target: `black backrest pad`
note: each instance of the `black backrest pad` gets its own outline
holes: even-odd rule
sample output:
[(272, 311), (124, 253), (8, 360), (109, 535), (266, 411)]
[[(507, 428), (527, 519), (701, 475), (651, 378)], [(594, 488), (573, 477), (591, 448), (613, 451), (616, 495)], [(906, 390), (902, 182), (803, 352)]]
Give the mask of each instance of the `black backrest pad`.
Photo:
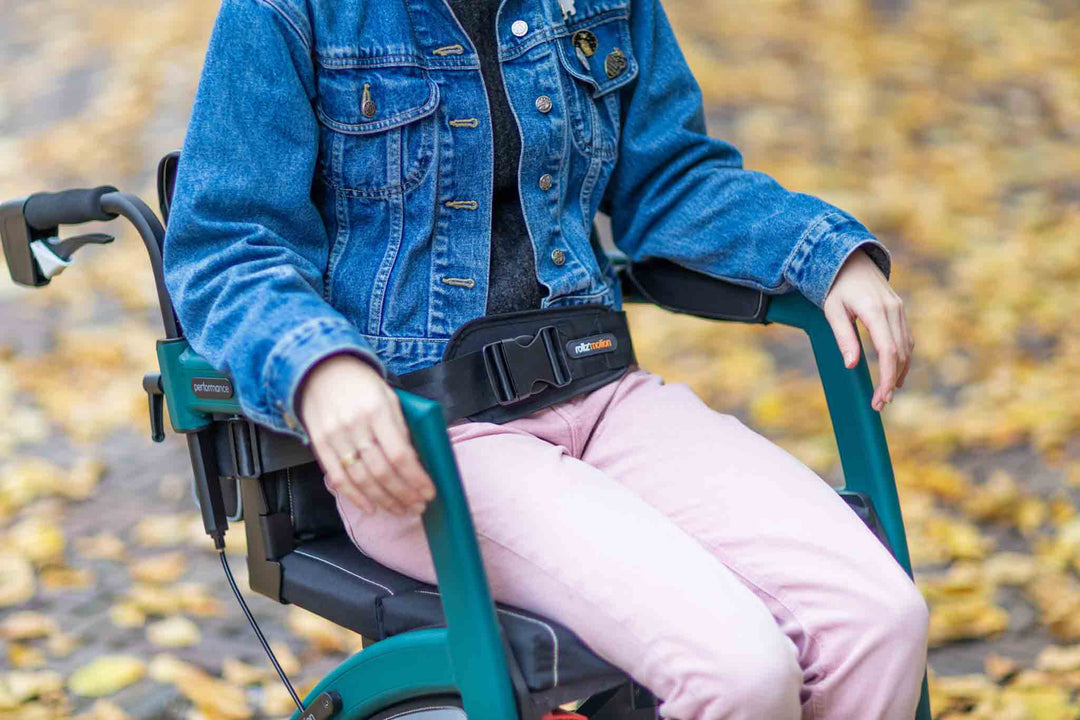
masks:
[(337, 510), (335, 497), (326, 489), (323, 472), (316, 461), (262, 474), (262, 482), (268, 507), (271, 513), (288, 513), (292, 525), (294, 538), (297, 544), (318, 538), (331, 536), (344, 532), (344, 527)]

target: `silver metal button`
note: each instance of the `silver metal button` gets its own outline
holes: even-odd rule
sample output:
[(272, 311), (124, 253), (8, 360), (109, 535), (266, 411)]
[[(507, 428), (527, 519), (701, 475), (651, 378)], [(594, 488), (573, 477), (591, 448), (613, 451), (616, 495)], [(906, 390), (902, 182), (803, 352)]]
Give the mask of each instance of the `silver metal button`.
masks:
[(514, 35), (518, 37), (523, 37), (528, 33), (529, 27), (528, 23), (523, 20), (517, 20), (511, 25), (511, 30)]
[(550, 97), (545, 95), (541, 95), (536, 100), (535, 104), (538, 111), (545, 114), (551, 111), (553, 103)]
[(543, 174), (539, 179), (539, 186), (541, 190), (546, 191), (550, 190), (553, 184), (553, 177), (549, 174)]
[(563, 250), (559, 249), (554, 249), (551, 253), (551, 258), (553, 263), (558, 266), (562, 266), (566, 260), (566, 256)]

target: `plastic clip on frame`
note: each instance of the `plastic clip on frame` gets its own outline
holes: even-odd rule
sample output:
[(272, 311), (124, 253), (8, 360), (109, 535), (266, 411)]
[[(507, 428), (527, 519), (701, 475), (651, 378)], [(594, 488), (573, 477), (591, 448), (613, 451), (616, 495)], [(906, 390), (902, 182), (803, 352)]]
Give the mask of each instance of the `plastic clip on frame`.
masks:
[[(482, 565), (474, 529), (439, 403), (397, 390), (414, 444), (435, 485), (437, 493), (422, 517), (437, 575), (445, 626), (411, 630), (383, 639), (344, 661), (307, 695), (307, 703), (292, 716), (364, 720), (417, 699), (459, 696), (468, 720), (539, 720), (541, 712), (529, 697), (498, 621)], [(104, 187), (31, 197), (0, 204), (0, 234), (12, 280), (31, 287), (44, 285), (70, 263), (71, 254), (83, 244), (106, 242), (100, 234), (58, 241), (58, 226), (122, 216), (133, 224), (146, 246), (156, 282), (166, 337), (157, 343), (160, 374), (148, 374), (142, 381), (148, 396), (153, 440), (163, 441), (162, 399), (168, 408), (173, 431), (186, 434), (205, 530), (222, 548), (228, 519), (221, 479), (252, 480), (252, 476), (314, 461), (310, 449), (287, 437), (267, 431), (243, 417), (228, 375), (216, 370), (194, 352), (183, 337), (163, 281), (161, 259), (164, 228), (139, 198)], [(881, 536), (910, 577), (912, 570), (881, 417), (869, 407), (872, 387), (864, 352), (856, 369), (847, 370), (822, 312), (798, 294), (770, 297), (657, 260), (628, 264), (623, 257), (611, 256), (620, 273), (625, 301), (649, 301), (671, 310), (719, 320), (784, 324), (802, 329), (809, 336), (824, 388), (846, 480), (845, 491), (857, 493), (880, 515)], [(594, 720), (642, 720), (653, 715), (647, 692), (629, 682), (593, 695), (579, 710)], [(253, 507), (247, 523), (251, 588), (281, 600), (280, 566), (267, 555), (266, 540), (256, 528), (263, 508)], [(166, 220), (177, 159), (174, 153), (162, 162), (159, 180), (162, 213)], [(547, 343), (542, 332), (519, 351), (538, 362), (550, 360), (551, 354), (536, 352)], [(926, 681), (916, 720), (931, 720)], [(506, 398), (520, 396), (515, 381), (498, 376)], [(550, 373), (553, 385), (561, 382), (557, 363), (537, 370)], [(494, 369), (498, 375), (499, 353), (508, 351), (505, 342), (492, 351)], [(226, 572), (243, 608), (248, 612), (226, 566)]]

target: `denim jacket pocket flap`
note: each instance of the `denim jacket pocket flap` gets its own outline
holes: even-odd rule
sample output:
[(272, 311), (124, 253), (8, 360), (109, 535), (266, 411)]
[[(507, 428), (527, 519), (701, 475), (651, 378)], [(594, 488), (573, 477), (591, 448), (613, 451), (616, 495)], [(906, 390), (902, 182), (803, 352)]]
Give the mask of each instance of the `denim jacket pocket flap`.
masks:
[(628, 16), (626, 10), (615, 10), (568, 26), (565, 35), (557, 39), (558, 52), (563, 65), (569, 74), (591, 86), (593, 98), (598, 98), (628, 83), (638, 75), (638, 65), (631, 46)]
[(329, 68), (318, 67), (318, 97), (316, 111), (320, 120), (330, 128), (348, 134), (369, 134), (388, 130), (427, 116), (434, 112), (440, 101), (439, 87), (429, 76), (425, 69), (411, 65), (407, 66)]

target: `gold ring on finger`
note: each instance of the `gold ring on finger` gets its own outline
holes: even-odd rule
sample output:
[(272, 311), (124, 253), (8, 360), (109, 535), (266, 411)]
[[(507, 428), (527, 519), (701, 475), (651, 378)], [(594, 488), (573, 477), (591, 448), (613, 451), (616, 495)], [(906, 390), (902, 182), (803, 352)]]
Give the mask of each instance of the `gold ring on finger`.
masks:
[(362, 454), (362, 450), (358, 448), (341, 460), (341, 465), (344, 467), (348, 467), (352, 464), (356, 462), (361, 458)]

